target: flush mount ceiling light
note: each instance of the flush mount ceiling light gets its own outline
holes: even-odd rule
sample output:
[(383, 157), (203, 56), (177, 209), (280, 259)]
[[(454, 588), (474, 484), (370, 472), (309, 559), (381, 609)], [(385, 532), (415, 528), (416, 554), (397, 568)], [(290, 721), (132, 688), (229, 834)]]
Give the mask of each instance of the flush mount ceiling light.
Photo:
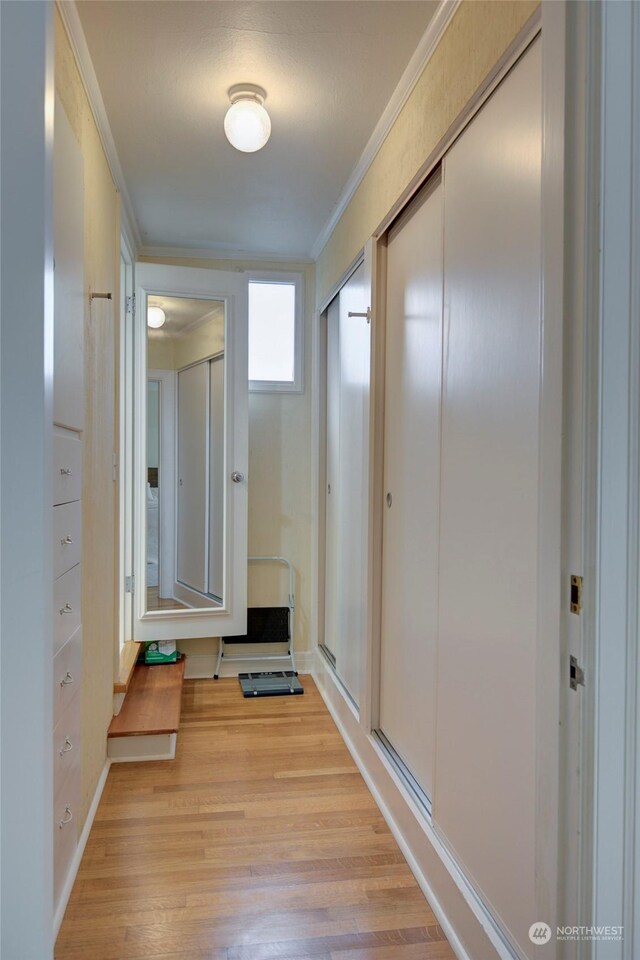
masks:
[(155, 306), (149, 306), (147, 313), (147, 324), (149, 328), (157, 329), (163, 326), (166, 320), (166, 316), (165, 312), (162, 308)]
[(251, 153), (262, 149), (269, 139), (271, 132), (271, 121), (268, 113), (263, 105), (266, 95), (265, 89), (251, 84), (239, 84), (230, 88), (228, 93), (231, 103), (224, 120), (224, 129), (228, 140), (238, 151)]

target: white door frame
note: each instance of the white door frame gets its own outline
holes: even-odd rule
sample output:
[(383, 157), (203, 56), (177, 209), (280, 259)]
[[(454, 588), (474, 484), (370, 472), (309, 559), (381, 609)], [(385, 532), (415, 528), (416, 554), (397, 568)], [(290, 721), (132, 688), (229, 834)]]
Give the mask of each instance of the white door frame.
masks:
[(590, 942), (582, 954), (595, 960), (632, 960), (640, 954), (640, 745), (637, 720), (640, 709), (639, 635), (640, 519), (640, 271), (640, 118), (637, 95), (640, 85), (640, 7), (632, 2), (594, 4), (595, 46), (600, 62), (594, 61), (596, 95), (600, 108), (600, 127), (595, 136), (600, 162), (591, 179), (593, 205), (599, 197), (600, 219), (589, 258), (600, 284), (592, 302), (593, 354), (587, 389), (598, 406), (592, 440), (594, 481), (588, 513), (595, 518), (590, 545), (589, 567), (594, 571), (593, 595), (590, 599), (586, 662), (587, 736), (592, 778), (585, 791), (585, 859), (590, 868), (584, 895), (585, 913), (593, 925), (624, 926), (624, 940)]
[(133, 419), (132, 415), (133, 405), (133, 337), (135, 265), (133, 253), (124, 234), (121, 237), (121, 261), (119, 307), (119, 444), (117, 472), (118, 479), (119, 573), (117, 580), (118, 614), (118, 644), (114, 654), (116, 658), (115, 669), (118, 676), (120, 654), (124, 643), (132, 640), (132, 592), (126, 589), (127, 578), (133, 576)]

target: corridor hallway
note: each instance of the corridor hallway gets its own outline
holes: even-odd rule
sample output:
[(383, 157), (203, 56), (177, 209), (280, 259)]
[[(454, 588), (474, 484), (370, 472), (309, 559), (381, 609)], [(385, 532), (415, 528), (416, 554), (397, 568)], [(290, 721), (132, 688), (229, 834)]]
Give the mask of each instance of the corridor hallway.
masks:
[(55, 960), (317, 960), (453, 960), (454, 954), (347, 750), (311, 678), (305, 676), (305, 696), (243, 700), (236, 679), (185, 681), (176, 761), (112, 764), (57, 942)]

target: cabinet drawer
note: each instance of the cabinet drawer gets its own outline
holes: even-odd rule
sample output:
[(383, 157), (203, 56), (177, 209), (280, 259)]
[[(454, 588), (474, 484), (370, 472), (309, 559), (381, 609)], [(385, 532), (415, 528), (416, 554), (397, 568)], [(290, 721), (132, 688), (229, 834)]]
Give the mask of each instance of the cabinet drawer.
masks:
[(79, 563), (81, 554), (81, 502), (75, 502), (54, 507), (54, 577), (57, 578)]
[(58, 801), (65, 781), (70, 777), (79, 777), (80, 763), (80, 717), (81, 697), (76, 695), (64, 710), (60, 719), (53, 733), (54, 796)]
[(60, 721), (66, 708), (77, 694), (81, 685), (82, 667), (82, 628), (78, 628), (56, 655), (53, 662), (54, 689), (53, 693), (54, 705), (54, 728)]
[(82, 443), (78, 438), (60, 433), (54, 433), (54, 475), (53, 480), (54, 506), (81, 499)]
[(81, 621), (81, 564), (77, 565), (57, 579), (54, 583), (53, 629), (54, 641), (54, 656), (74, 633), (80, 625)]
[(65, 779), (54, 802), (53, 811), (54, 882), (54, 905), (57, 906), (61, 894), (77, 847), (78, 833), (78, 815), (80, 795), (79, 768), (75, 775), (73, 773)]

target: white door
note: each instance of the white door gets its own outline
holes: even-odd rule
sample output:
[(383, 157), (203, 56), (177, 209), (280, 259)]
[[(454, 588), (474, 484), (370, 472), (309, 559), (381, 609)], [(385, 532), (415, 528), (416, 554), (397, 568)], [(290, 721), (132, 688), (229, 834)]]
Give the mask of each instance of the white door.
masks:
[(335, 658), (335, 669), (353, 700), (359, 705), (363, 681), (366, 638), (366, 612), (365, 603), (367, 564), (369, 387), (370, 383), (370, 326), (366, 315), (371, 301), (363, 263), (352, 275), (327, 310), (327, 455), (325, 609), (325, 645)]
[[(136, 590), (134, 601), (134, 638), (141, 641), (237, 635), (246, 632), (247, 586), (248, 424), (247, 281), (242, 273), (140, 263), (136, 265), (134, 500), (135, 512), (134, 547)], [(162, 358), (164, 370), (178, 370), (181, 379), (183, 423), (177, 431), (182, 443), (179, 474), (178, 469), (178, 437), (163, 439), (164, 454), (175, 451), (174, 474), (196, 492), (193, 510), (180, 502), (179, 483), (175, 492), (176, 513), (183, 512), (176, 524), (176, 582), (183, 575), (198, 592), (183, 587), (177, 604), (152, 607), (146, 585), (146, 382), (150, 367), (157, 368)], [(207, 338), (209, 359), (224, 352), (222, 386), (224, 400), (223, 411), (217, 413), (218, 445), (217, 477), (222, 472), (222, 490), (216, 494), (223, 504), (217, 538), (219, 553), (216, 577), (216, 600), (209, 595), (208, 554), (211, 542), (207, 530), (212, 476), (209, 472), (208, 434), (210, 422), (209, 362), (199, 363), (190, 370), (184, 365), (195, 361), (188, 353), (197, 345), (199, 361), (202, 330), (217, 330)], [(161, 338), (151, 338), (147, 328), (149, 299), (155, 306), (158, 299), (169, 304)], [(206, 312), (198, 308), (198, 301), (207, 301)]]
[[(559, 548), (541, 556), (538, 539), (546, 504), (543, 490), (558, 490), (562, 477), (549, 475), (544, 455), (550, 432), (561, 430), (561, 393), (550, 398), (541, 358), (548, 327), (543, 328), (541, 306), (541, 46), (539, 39), (525, 54), (448, 153), (444, 162), (444, 240), (445, 330), (442, 426), (437, 755), (433, 816), (437, 828), (523, 954), (532, 957), (540, 948), (530, 943), (528, 929), (538, 918), (536, 910), (536, 787), (541, 771), (536, 741), (538, 619), (545, 579), (559, 583)], [(556, 408), (555, 422), (541, 420), (541, 398)]]
[(209, 418), (209, 362), (203, 362), (178, 372), (178, 439), (177, 494), (177, 578), (179, 582), (201, 593), (207, 592), (208, 510), (208, 442)]
[(380, 729), (426, 795), (432, 798), (435, 742), (438, 549), (442, 327), (442, 187), (439, 175), (416, 200), (389, 235), (387, 255), (384, 486), (380, 711)]

